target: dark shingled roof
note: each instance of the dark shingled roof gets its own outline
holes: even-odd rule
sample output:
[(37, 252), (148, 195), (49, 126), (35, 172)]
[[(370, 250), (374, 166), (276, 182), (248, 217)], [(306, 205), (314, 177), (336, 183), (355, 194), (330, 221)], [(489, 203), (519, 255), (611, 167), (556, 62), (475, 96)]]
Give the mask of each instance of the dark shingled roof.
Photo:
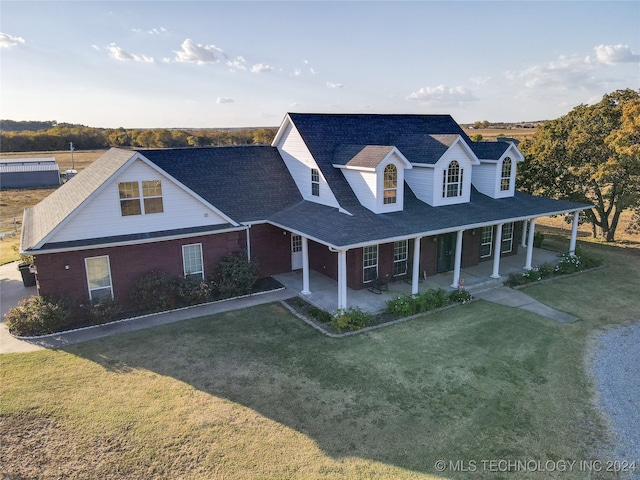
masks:
[(359, 167), (376, 168), (383, 159), (393, 150), (393, 146), (350, 145), (349, 145), (339, 146), (332, 162), (336, 165), (344, 165), (352, 167)]
[(142, 155), (238, 223), (264, 220), (268, 216), (302, 200), (302, 198), (277, 149), (270, 146), (232, 146), (224, 147), (188, 148), (160, 150), (138, 150)]
[(470, 202), (456, 205), (433, 207), (417, 199), (405, 182), (404, 211), (381, 214), (376, 214), (363, 207), (351, 210), (352, 215), (340, 213), (338, 209), (305, 201), (299, 203), (274, 215), (270, 216), (268, 220), (281, 226), (303, 233), (323, 242), (338, 247), (344, 247), (393, 238), (410, 237), (441, 231), (454, 231), (466, 226), (519, 220), (543, 214), (557, 214), (582, 208), (588, 208), (589, 205), (566, 201), (534, 196), (518, 192), (512, 198), (493, 199), (480, 193), (473, 187)]
[(506, 151), (511, 145), (510, 142), (495, 141), (497, 142), (471, 142), (470, 145), (472, 149), (478, 158), (482, 160), (498, 160)]

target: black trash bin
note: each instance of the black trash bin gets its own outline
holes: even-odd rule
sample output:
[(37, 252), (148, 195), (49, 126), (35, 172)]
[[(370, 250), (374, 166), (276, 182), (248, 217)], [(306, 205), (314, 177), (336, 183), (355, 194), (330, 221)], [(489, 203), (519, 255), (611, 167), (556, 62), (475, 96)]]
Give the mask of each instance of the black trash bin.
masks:
[(24, 287), (31, 287), (36, 285), (36, 278), (35, 274), (30, 271), (30, 264), (18, 264), (18, 268), (21, 274)]

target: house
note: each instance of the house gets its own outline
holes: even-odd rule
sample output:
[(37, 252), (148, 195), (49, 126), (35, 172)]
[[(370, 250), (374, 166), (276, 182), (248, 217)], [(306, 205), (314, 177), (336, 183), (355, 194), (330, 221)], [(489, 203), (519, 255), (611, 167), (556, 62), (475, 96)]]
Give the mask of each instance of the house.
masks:
[(29, 188), (51, 186), (56, 186), (60, 185), (60, 178), (59, 167), (56, 161), (55, 157), (44, 157), (40, 158), (6, 158), (0, 159), (0, 188)]
[(418, 278), (452, 270), (454, 287), (458, 286), (461, 268), (492, 261), (492, 277), (500, 278), (500, 258), (517, 253), (519, 238), (528, 239), (525, 269), (532, 268), (533, 236), (537, 217), (571, 212), (575, 215), (569, 251), (575, 251), (578, 213), (591, 205), (528, 195), (515, 190), (516, 167), (524, 158), (515, 145), (508, 142), (473, 142), (449, 115), (287, 114), (271, 146), (245, 146), (147, 150), (112, 149), (36, 206), (25, 210), (20, 251), (34, 255), (40, 294), (71, 294), (84, 299), (114, 298), (127, 305), (129, 292), (138, 277), (155, 269), (174, 274), (207, 277), (222, 256), (245, 248), (250, 259), (258, 261), (262, 277), (302, 269), (303, 294), (311, 293), (310, 269), (336, 280), (337, 308), (348, 307), (348, 289), (363, 289), (375, 282), (404, 277), (411, 281), (413, 293), (418, 293)]

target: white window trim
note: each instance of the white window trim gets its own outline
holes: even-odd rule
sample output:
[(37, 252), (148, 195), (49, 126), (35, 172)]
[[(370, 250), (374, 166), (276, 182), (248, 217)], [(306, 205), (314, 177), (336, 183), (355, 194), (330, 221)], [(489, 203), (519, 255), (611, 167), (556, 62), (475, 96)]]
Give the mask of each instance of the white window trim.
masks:
[[(501, 253), (508, 253), (512, 252), (513, 248), (514, 228), (514, 224), (515, 223), (512, 222), (504, 224), (503, 229), (501, 249)], [(508, 225), (511, 225), (510, 230), (508, 238), (506, 235), (509, 230), (510, 229), (504, 228)], [(505, 248), (505, 242), (508, 242), (509, 248)]]
[[(408, 262), (408, 240), (402, 240), (394, 242), (394, 267), (393, 265), (394, 276), (402, 276), (407, 274)], [(403, 243), (404, 258), (400, 259), (396, 259), (396, 244), (400, 244)], [(401, 264), (399, 263), (404, 263), (404, 272), (395, 274), (396, 268), (396, 264)]]
[[(480, 230), (481, 240), (481, 250), (480, 248), (481, 257), (479, 258), (490, 258), (493, 252), (493, 244), (494, 230), (493, 226), (487, 226), (487, 227), (482, 227), (481, 232)], [(490, 238), (488, 242), (484, 242), (483, 236), (483, 232), (485, 228), (487, 228), (490, 233), (491, 233)], [(489, 253), (486, 255), (482, 255), (482, 247), (486, 245), (490, 246), (489, 247)]]
[[(320, 174), (319, 169), (315, 168), (311, 168), (311, 195), (315, 197), (319, 197), (320, 195)], [(317, 195), (314, 194), (314, 185), (317, 189)], [(317, 180), (314, 180), (314, 173), (316, 174), (315, 176), (317, 176)]]
[[(461, 163), (456, 160), (451, 160), (443, 170), (443, 188), (442, 197), (445, 199), (455, 198), (459, 198), (463, 196), (463, 172), (464, 170)], [(458, 181), (450, 182), (449, 179), (449, 171), (453, 162), (456, 162), (458, 167)], [(456, 186), (456, 195), (449, 195), (449, 186)]]
[[(399, 174), (399, 170), (397, 166), (393, 163), (389, 163), (384, 167), (383, 172), (383, 190), (382, 201), (384, 206), (389, 205), (396, 205), (398, 201), (398, 192)], [(387, 170), (391, 167), (393, 167), (395, 176), (396, 187), (386, 187), (386, 176)], [(388, 198), (393, 198), (393, 202), (386, 202), (386, 192), (390, 192), (393, 191), (394, 193), (393, 197)]]
[[(501, 167), (500, 190), (501, 192), (508, 191), (511, 189), (512, 170), (513, 166), (513, 162), (510, 157), (506, 157), (503, 161)], [(505, 173), (504, 166), (506, 161), (509, 161), (509, 169), (507, 174), (505, 177)], [(507, 181), (507, 188), (503, 188), (503, 184), (506, 179)]]
[[(363, 271), (362, 269), (363, 277), (363, 283), (370, 283), (378, 277), (379, 253), (379, 249), (377, 244), (375, 245), (371, 245), (363, 247)], [(364, 265), (367, 257), (365, 252), (367, 248), (375, 248), (375, 264), (371, 265)], [(365, 275), (365, 271), (371, 269), (375, 268), (375, 276), (369, 280), (365, 280), (366, 276)]]
[[(110, 296), (113, 301), (113, 283), (110, 265), (110, 259), (108, 255), (102, 255), (104, 256), (91, 257), (87, 257), (84, 259), (85, 263), (85, 271), (89, 296), (90, 301), (93, 301), (93, 296), (92, 292), (98, 290), (105, 290), (109, 287)], [(109, 273), (109, 286), (107, 287), (94, 288), (93, 290), (91, 287), (91, 282), (89, 276), (89, 269), (87, 261), (101, 258), (107, 258), (107, 265)]]
[[(156, 179), (154, 180), (130, 180), (118, 182), (118, 197), (121, 217), (137, 217), (139, 214), (129, 215), (122, 215), (122, 201), (126, 200), (129, 201), (137, 200), (139, 203), (140, 211), (140, 215), (147, 215), (159, 213), (164, 213), (164, 191), (160, 195), (148, 196), (144, 196), (143, 182), (159, 181), (161, 190), (162, 191), (162, 179)], [(137, 183), (138, 196), (130, 198), (121, 198), (119, 194), (119, 186), (123, 183)], [(144, 200), (147, 199), (156, 199), (160, 198), (162, 202), (162, 212), (156, 212), (148, 213), (146, 212)]]
[[(195, 275), (200, 274), (202, 279), (204, 280), (204, 268), (202, 243), (195, 243), (193, 244), (183, 245), (182, 248), (183, 272), (185, 279), (189, 275)], [(189, 273), (188, 274), (186, 270), (186, 266), (185, 247), (192, 247), (194, 246), (199, 246), (200, 256), (200, 262), (202, 270)]]

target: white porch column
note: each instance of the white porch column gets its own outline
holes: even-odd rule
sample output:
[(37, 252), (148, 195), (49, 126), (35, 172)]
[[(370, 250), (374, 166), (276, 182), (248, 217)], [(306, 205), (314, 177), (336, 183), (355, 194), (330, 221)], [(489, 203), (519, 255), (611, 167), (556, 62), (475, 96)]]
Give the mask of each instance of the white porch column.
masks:
[(339, 250), (338, 253), (338, 310), (345, 309), (347, 308), (347, 275), (346, 250)]
[(456, 243), (455, 257), (454, 270), (453, 282), (451, 287), (455, 288), (459, 288), (460, 279), (461, 259), (463, 238), (463, 234), (464, 230), (457, 230)]
[(528, 220), (524, 220), (523, 222), (521, 240), (521, 245), (522, 247), (526, 247), (527, 243), (527, 232)]
[(570, 256), (575, 256), (576, 245), (578, 225), (579, 221), (579, 211), (575, 211), (573, 216), (571, 236), (570, 240), (569, 253)]
[(497, 225), (496, 229), (495, 244), (494, 248), (493, 271), (490, 278), (500, 279), (499, 270), (501, 252), (502, 236), (502, 231), (503, 223)]
[(534, 241), (535, 225), (535, 218), (530, 219), (530, 225), (529, 229), (527, 246), (526, 259), (526, 263), (524, 267), (525, 270), (532, 270), (532, 257)]
[(416, 237), (414, 240), (413, 261), (412, 270), (412, 295), (418, 294), (419, 288), (419, 283), (420, 267), (419, 269), (420, 257), (421, 237)]
[(302, 235), (301, 239), (302, 243), (303, 271), (303, 287), (301, 293), (304, 295), (308, 295), (311, 293), (309, 287), (309, 264), (308, 243), (308, 239)]

